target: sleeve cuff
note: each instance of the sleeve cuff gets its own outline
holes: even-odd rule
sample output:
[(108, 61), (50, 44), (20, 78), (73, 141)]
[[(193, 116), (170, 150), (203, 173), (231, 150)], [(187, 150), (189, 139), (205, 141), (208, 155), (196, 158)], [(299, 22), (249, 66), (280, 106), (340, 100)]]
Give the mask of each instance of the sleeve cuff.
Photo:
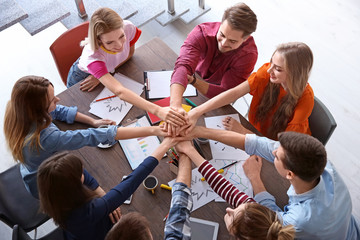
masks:
[(70, 124), (74, 123), (78, 108), (75, 106), (70, 107), (68, 108), (68, 112), (66, 117), (66, 121), (69, 125)]
[(182, 191), (188, 194), (189, 195), (191, 195), (191, 189), (185, 184), (181, 182), (175, 182), (172, 187), (172, 193), (173, 195), (175, 191)]
[(256, 149), (256, 135), (254, 134), (246, 134), (245, 137), (245, 152), (250, 155), (253, 155), (255, 153)]

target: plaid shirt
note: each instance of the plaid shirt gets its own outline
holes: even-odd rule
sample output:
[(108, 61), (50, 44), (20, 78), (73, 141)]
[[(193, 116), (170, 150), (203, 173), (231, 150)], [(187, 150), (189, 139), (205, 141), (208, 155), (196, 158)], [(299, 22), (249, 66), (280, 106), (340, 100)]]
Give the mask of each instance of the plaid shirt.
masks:
[(165, 232), (164, 239), (170, 240), (177, 239), (191, 239), (190, 219), (190, 211), (193, 205), (193, 201), (191, 193), (191, 189), (186, 186), (186, 184), (180, 182), (176, 182), (172, 187), (172, 199), (169, 214), (166, 223), (164, 231)]

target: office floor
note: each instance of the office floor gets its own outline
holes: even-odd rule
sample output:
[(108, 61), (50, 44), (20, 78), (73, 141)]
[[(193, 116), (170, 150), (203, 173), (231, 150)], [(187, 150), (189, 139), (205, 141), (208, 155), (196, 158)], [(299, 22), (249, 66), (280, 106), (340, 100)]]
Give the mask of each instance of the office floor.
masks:
[[(356, 70), (360, 61), (360, 2), (356, 0), (336, 0), (332, 1), (322, 0), (315, 1), (307, 0), (288, 1), (282, 0), (268, 0), (248, 1), (244, 0), (258, 16), (258, 29), (253, 35), (258, 47), (259, 55), (255, 70), (269, 60), (274, 50), (279, 43), (293, 41), (301, 41), (307, 43), (313, 51), (315, 60), (310, 80), (316, 96), (327, 106), (334, 116), (338, 125), (326, 147), (328, 156), (342, 176), (349, 189), (353, 204), (353, 214), (360, 219), (360, 162), (356, 150), (359, 145), (360, 125), (360, 113), (359, 109), (360, 97), (358, 91), (360, 87), (360, 77)], [(45, 76), (53, 82), (56, 94), (66, 89), (59, 76), (49, 50), (51, 43), (66, 29), (60, 22), (47, 29), (32, 37), (18, 24), (0, 32), (0, 43), (2, 50), (0, 61), (0, 67), (2, 74), (2, 87), (0, 91), (0, 125), (3, 126), (3, 118), (5, 110), (5, 103), (9, 100), (13, 84), (16, 80), (25, 75), (36, 75)], [(152, 21), (141, 28), (143, 32), (137, 45), (142, 45), (154, 37), (161, 37), (177, 54), (188, 33), (199, 23), (209, 21), (219, 21), (225, 8), (237, 2), (233, 0), (222, 1), (212, 0), (205, 1), (213, 9), (187, 26), (180, 21), (176, 21), (165, 27), (160, 26), (156, 21)], [(0, 136), (0, 172), (5, 170), (14, 163), (4, 141), (3, 132)], [(6, 226), (0, 224), (0, 234), (6, 239), (11, 239), (11, 230)]]

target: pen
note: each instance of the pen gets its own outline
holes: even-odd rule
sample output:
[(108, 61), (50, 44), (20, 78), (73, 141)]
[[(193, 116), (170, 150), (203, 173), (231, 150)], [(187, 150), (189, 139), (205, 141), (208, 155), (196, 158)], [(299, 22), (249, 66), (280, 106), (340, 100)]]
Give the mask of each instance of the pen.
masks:
[[(223, 173), (224, 172), (224, 168), (225, 169), (239, 162), (240, 161), (235, 161), (221, 168), (216, 172), (221, 173)], [(201, 181), (205, 181), (205, 180), (204, 176), (202, 179), (201, 177)]]
[(191, 106), (195, 108), (196, 107), (198, 106), (190, 100), (191, 99), (185, 98), (185, 101), (191, 105)]
[(108, 99), (113, 98), (118, 96), (115, 95), (111, 95), (113, 96), (110, 96), (98, 99), (97, 99), (92, 102), (96, 102)]
[(163, 221), (165, 222), (167, 220), (169, 213), (164, 217)]

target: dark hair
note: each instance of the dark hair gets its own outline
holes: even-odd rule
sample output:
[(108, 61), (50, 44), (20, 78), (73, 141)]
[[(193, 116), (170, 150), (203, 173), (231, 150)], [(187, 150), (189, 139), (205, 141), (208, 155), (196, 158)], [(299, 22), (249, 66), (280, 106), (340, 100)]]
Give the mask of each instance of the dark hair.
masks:
[(243, 211), (239, 212), (235, 217), (231, 225), (229, 230), (237, 239), (242, 240), (257, 240), (261, 239), (268, 240), (289, 240), (294, 239), (295, 233), (295, 228), (291, 225), (283, 226), (281, 220), (277, 217), (276, 213), (268, 208), (257, 203), (247, 203)]
[[(17, 81), (12, 89), (11, 98), (7, 105), (4, 118), (4, 132), (7, 143), (14, 159), (24, 163), (23, 155), (22, 151), (24, 146), (29, 142), (31, 147), (39, 152), (40, 148), (40, 132), (48, 126), (49, 126), (52, 120), (51, 116), (48, 112), (50, 101), (48, 98), (48, 89), (50, 85), (52, 86), (51, 82), (46, 78), (37, 76), (24, 76)], [(30, 132), (34, 126), (34, 132)]]
[(280, 144), (284, 150), (285, 158), (281, 159), (286, 169), (291, 171), (300, 178), (305, 181), (310, 182), (318, 179), (323, 172), (327, 162), (327, 156), (325, 148), (321, 142), (315, 138), (311, 136), (305, 134), (294, 132), (283, 132), (278, 135)]
[(257, 24), (257, 18), (254, 12), (244, 3), (239, 3), (235, 5), (225, 10), (225, 11), (222, 18), (223, 23), (226, 19), (233, 30), (243, 31), (243, 37), (249, 36), (251, 33), (255, 32)]
[(118, 222), (113, 226), (106, 236), (105, 240), (130, 240), (128, 239), (135, 240), (148, 240), (151, 238), (151, 234), (148, 221), (145, 217), (140, 214), (136, 212), (132, 212), (122, 216)]
[(93, 198), (97, 195), (83, 184), (81, 180), (83, 169), (83, 164), (80, 158), (70, 153), (65, 152), (53, 156), (42, 163), (39, 168), (37, 178), (39, 194), (40, 204), (41, 209), (47, 214), (54, 219), (55, 223), (66, 229), (65, 223), (71, 211), (81, 206)]

